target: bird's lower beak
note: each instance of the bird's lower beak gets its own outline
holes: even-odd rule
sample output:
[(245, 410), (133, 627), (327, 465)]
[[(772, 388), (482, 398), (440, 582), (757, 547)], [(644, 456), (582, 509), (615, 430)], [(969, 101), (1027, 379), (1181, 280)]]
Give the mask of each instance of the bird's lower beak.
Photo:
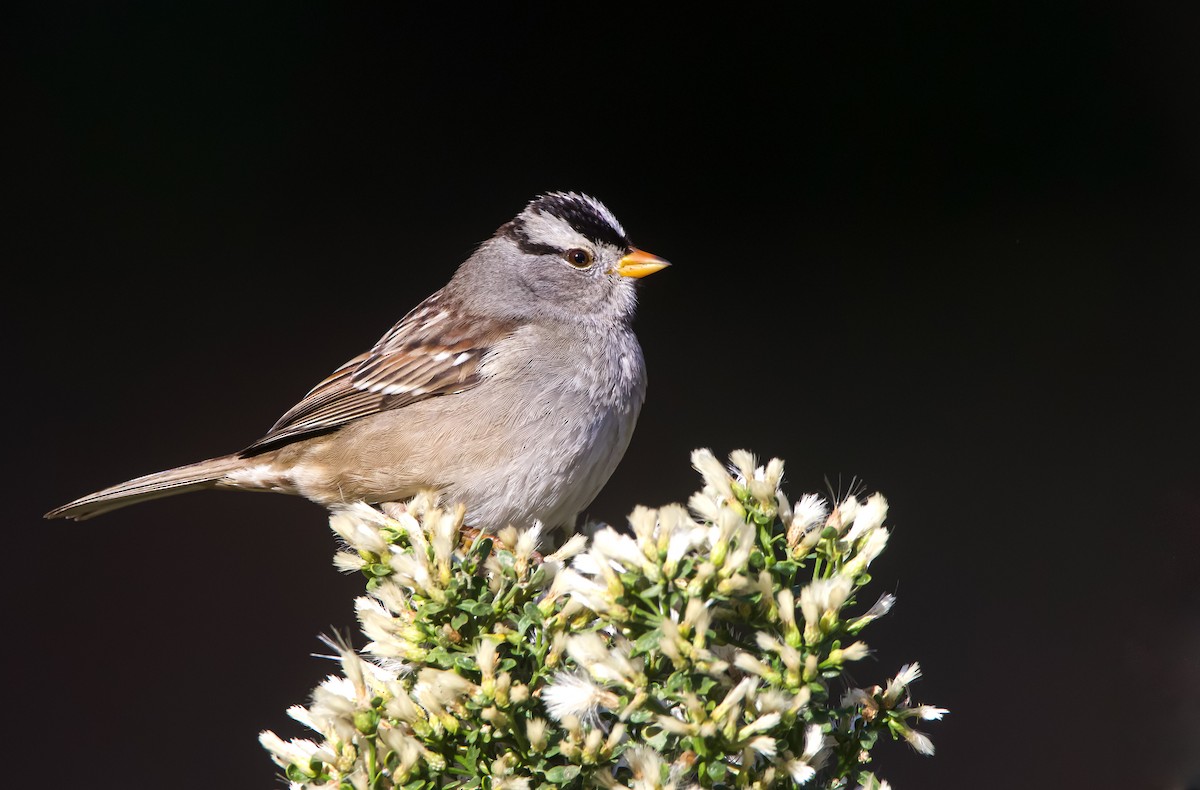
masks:
[(611, 271), (625, 277), (639, 278), (649, 275), (669, 266), (669, 262), (652, 254), (636, 248), (631, 248), (630, 252), (618, 261), (618, 265)]

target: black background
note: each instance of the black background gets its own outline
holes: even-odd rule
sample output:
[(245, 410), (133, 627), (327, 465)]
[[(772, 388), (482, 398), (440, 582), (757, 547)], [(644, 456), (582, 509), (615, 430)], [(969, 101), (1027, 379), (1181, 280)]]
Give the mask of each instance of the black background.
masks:
[(1200, 173), (1200, 65), (1196, 14), (1146, 4), (912, 3), (656, 10), (598, 4), (407, 10), (394, 3), (49, 3), (10, 10), (5, 30), (5, 225), (8, 424), (8, 761), (31, 787), (276, 787), (258, 730), (301, 734), (285, 714), (327, 672), (317, 635), (354, 626), (351, 601), (362, 585), (331, 568), (335, 545), (322, 510), (300, 499), (220, 493), (156, 501), (81, 524), (41, 521), (43, 511), (117, 480), (240, 448), (259, 436), (318, 379), (372, 342), (538, 191), (574, 188), (604, 199), (638, 244), (676, 264), (644, 282), (637, 326), (652, 374), (648, 401), (626, 459), (589, 513), (617, 524), (634, 505), (683, 501), (697, 486), (689, 451), (746, 449), (787, 460), (787, 492), (881, 490), (891, 501), (892, 545), (876, 564), (876, 588), (897, 593), (897, 609), (865, 634), (877, 654), (854, 670), (858, 683), (880, 682), (909, 660), (923, 663), (915, 698), (952, 710), (927, 728), (939, 751), (932, 760), (885, 742), (875, 765), (897, 788), (1186, 788), (1200, 779), (1200, 603), (1194, 578), (1200, 553), (1196, 283)]

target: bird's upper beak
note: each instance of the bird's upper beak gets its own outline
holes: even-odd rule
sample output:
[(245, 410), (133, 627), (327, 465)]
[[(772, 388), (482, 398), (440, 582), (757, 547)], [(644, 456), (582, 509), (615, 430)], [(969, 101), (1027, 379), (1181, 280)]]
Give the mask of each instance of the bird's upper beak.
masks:
[(612, 271), (624, 277), (640, 278), (656, 272), (670, 265), (669, 262), (657, 256), (634, 247), (629, 253), (619, 260), (617, 265)]

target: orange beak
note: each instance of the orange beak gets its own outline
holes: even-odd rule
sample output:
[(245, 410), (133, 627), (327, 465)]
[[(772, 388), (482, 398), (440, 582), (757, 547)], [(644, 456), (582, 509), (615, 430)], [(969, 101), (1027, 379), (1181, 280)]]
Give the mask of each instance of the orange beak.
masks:
[(627, 255), (620, 259), (616, 267), (612, 271), (624, 277), (641, 278), (661, 270), (669, 266), (669, 262), (650, 253), (641, 250), (635, 247)]

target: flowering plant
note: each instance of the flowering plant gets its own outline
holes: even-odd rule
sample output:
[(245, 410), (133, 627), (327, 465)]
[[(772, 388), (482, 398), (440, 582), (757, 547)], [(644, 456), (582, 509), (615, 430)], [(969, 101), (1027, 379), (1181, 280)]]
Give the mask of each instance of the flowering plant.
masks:
[(330, 526), (346, 545), (334, 558), (337, 568), (364, 574), (367, 592), (355, 602), (361, 629), (369, 641), (360, 652), (343, 639), (329, 639), (341, 667), (314, 690), (310, 703), (288, 711), (320, 738), (285, 740), (267, 730), (259, 738), (294, 788), (545, 790), (597, 786), (611, 790), (656, 790), (660, 788), (886, 787), (869, 769), (870, 751), (881, 733), (906, 740), (919, 754), (933, 754), (931, 740), (912, 725), (942, 718), (945, 709), (912, 703), (908, 688), (922, 673), (912, 662), (882, 685), (859, 688), (844, 683), (844, 667), (870, 653), (858, 634), (895, 603), (887, 592), (865, 609), (857, 604), (871, 564), (888, 542), (885, 498), (848, 496), (833, 504), (811, 493), (791, 504), (780, 489), (784, 464), (776, 458), (761, 467), (748, 451), (733, 452), (727, 469), (706, 449), (691, 456), (705, 483), (687, 504), (633, 510), (627, 533), (604, 526), (571, 537), (544, 558), (538, 553), (541, 528), (483, 533), (463, 526), (464, 508), (442, 509), (431, 496), (420, 496), (387, 514), (361, 503), (334, 512)]

